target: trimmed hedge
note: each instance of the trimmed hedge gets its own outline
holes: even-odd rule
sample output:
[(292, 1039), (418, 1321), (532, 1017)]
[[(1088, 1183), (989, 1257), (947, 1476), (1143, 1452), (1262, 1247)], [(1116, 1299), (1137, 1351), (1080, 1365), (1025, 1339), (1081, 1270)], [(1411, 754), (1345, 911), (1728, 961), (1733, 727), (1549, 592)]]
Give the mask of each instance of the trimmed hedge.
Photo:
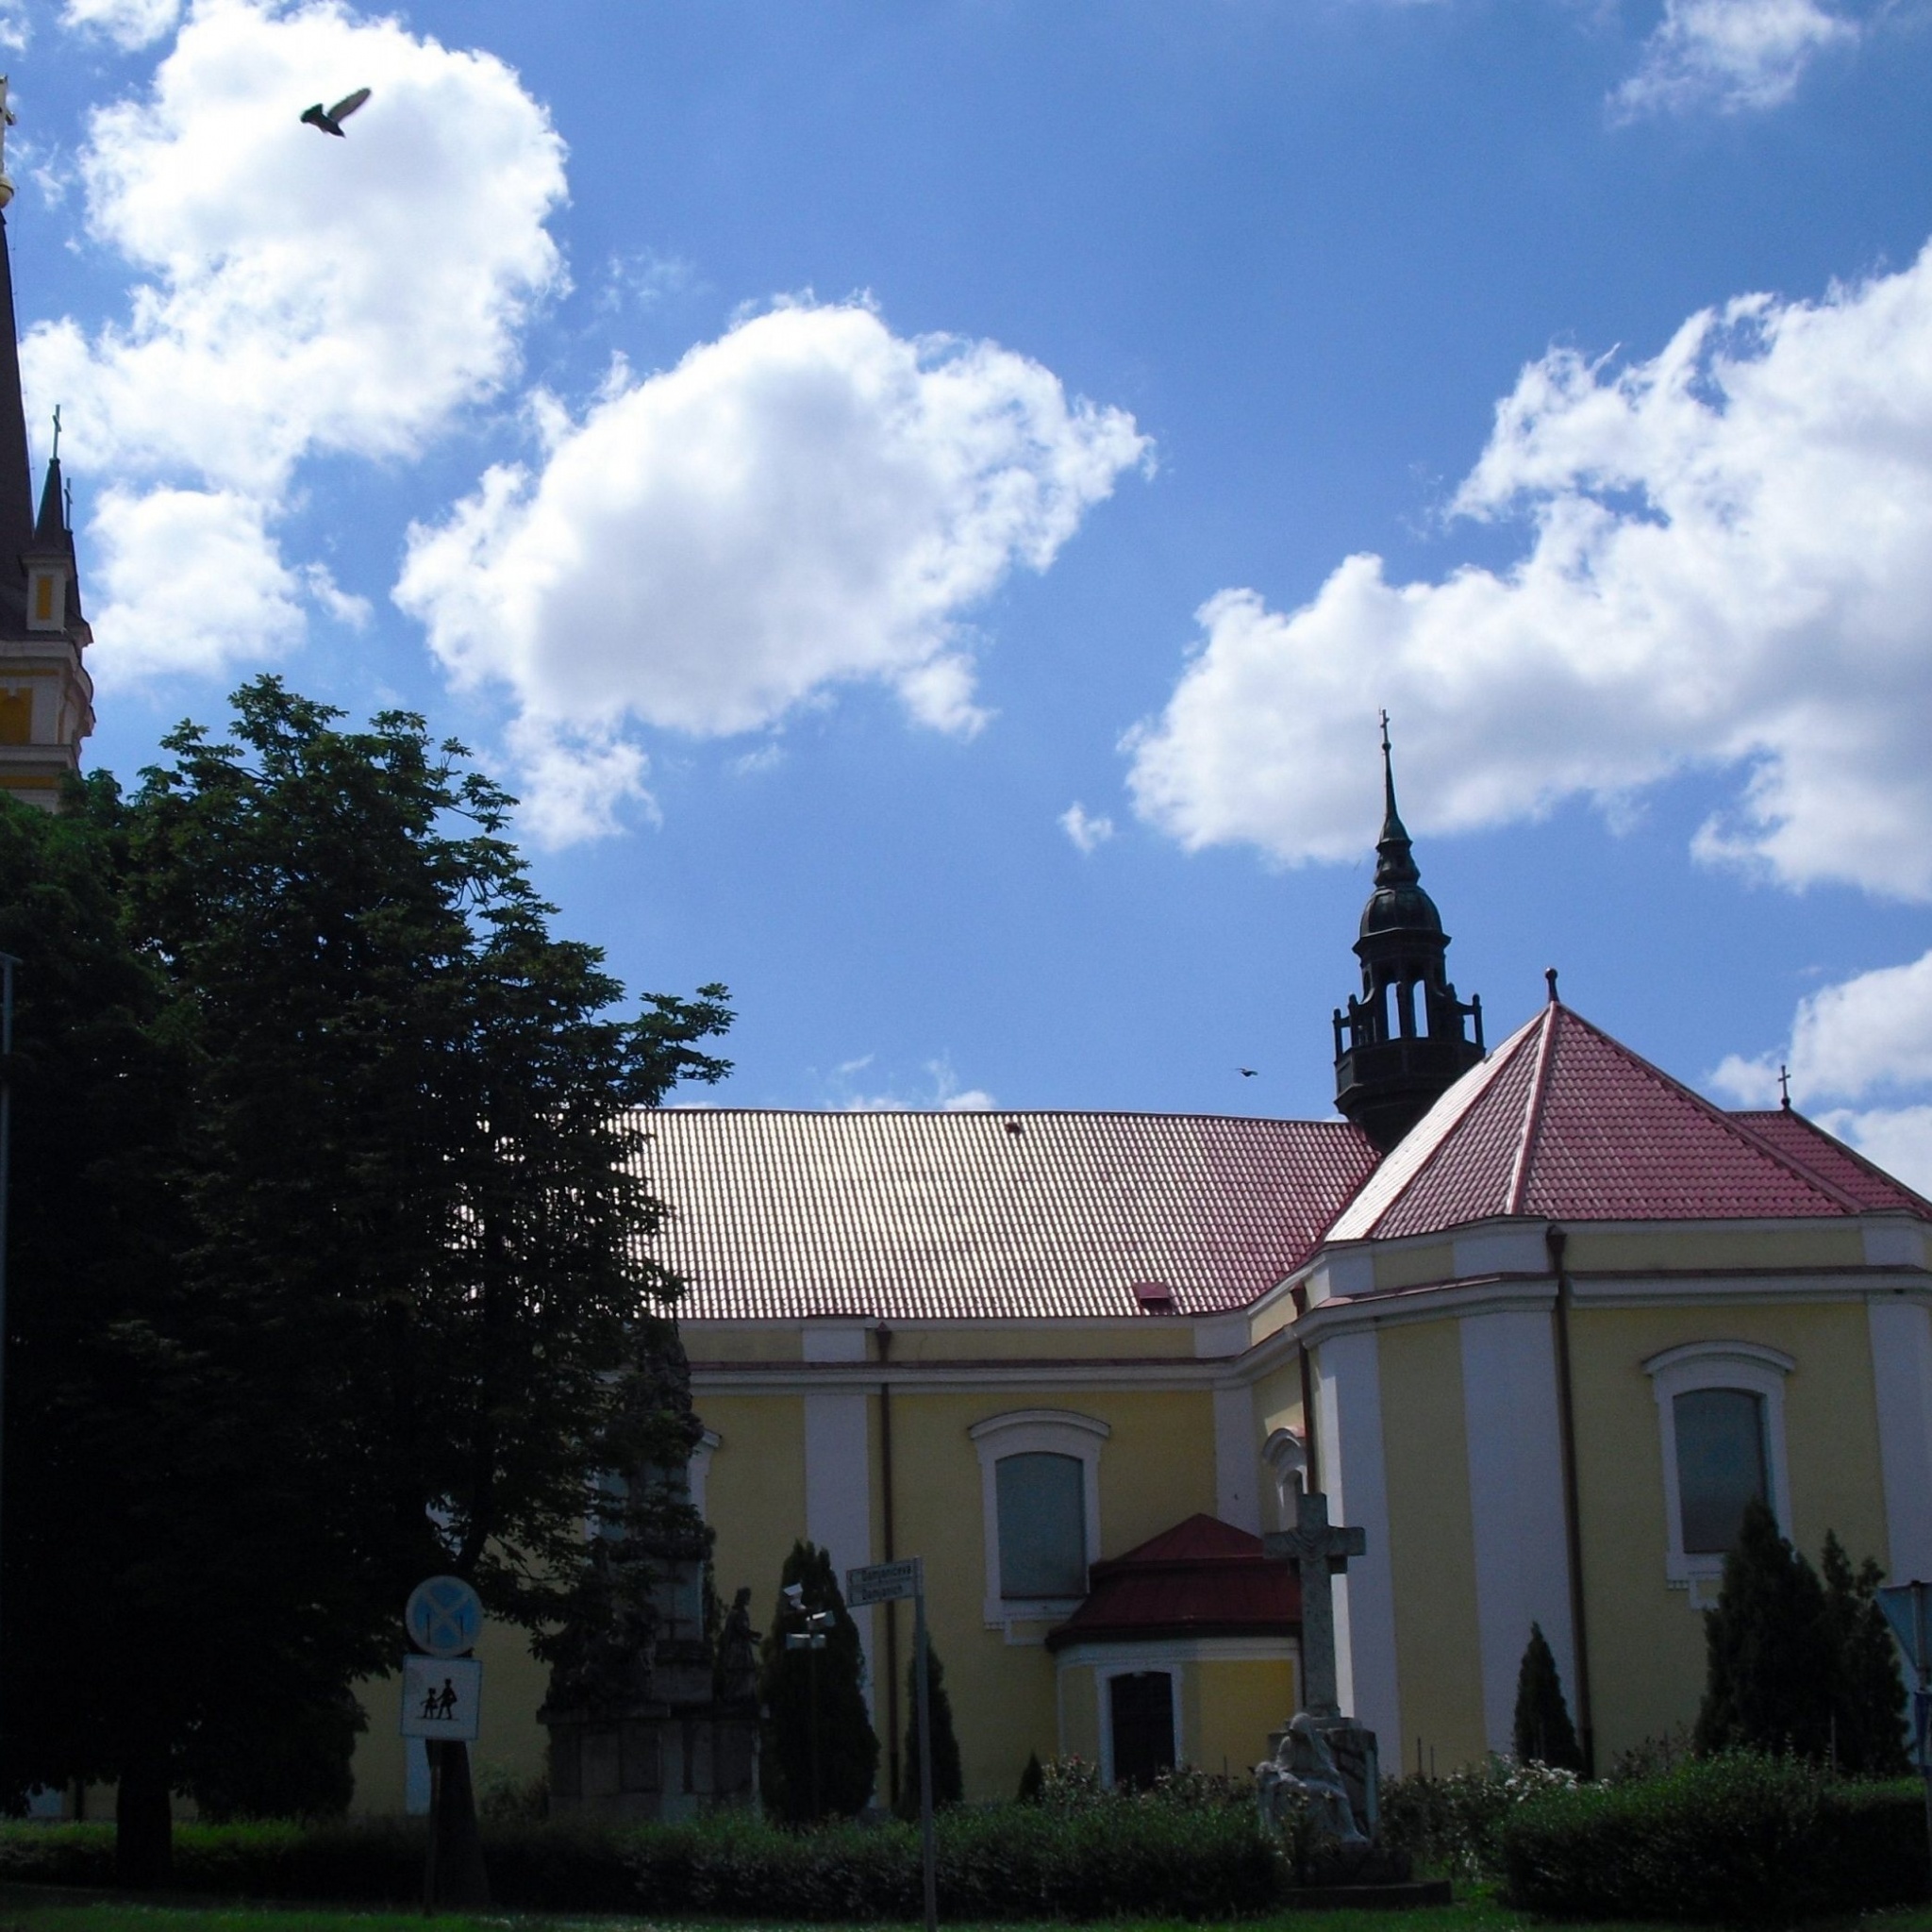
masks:
[[(786, 1831), (736, 1813), (687, 1825), (622, 1826), (573, 1821), (484, 1821), (485, 1854), (494, 1896), (504, 1906), (551, 1910), (615, 1910), (848, 1922), (918, 1918), (922, 1903), (918, 1831), (899, 1823)], [(1227, 1919), (1274, 1910), (1285, 1880), (1279, 1852), (1245, 1809), (1190, 1809), (1124, 1801), (1070, 1812), (1020, 1805), (947, 1811), (937, 1820), (941, 1907), (950, 1919), (1088, 1919), (1116, 1916)], [(420, 1896), (425, 1843), (420, 1821), (374, 1821), (334, 1824), (178, 1825), (175, 1834), (175, 1884), (182, 1890), (212, 1895), (402, 1904)], [(11, 1825), (0, 1830), (0, 1881), (112, 1886), (111, 1825)]]
[(1859, 1784), (1836, 1780), (1801, 1762), (1739, 1754), (1690, 1761), (1659, 1777), (1548, 1791), (1513, 1809), (1501, 1829), (1507, 1899), (1515, 1906), (1554, 1916), (1777, 1924), (1826, 1913), (1846, 1913), (1923, 1900), (1928, 1890), (1928, 1857), (1924, 1789), (1916, 1782)]

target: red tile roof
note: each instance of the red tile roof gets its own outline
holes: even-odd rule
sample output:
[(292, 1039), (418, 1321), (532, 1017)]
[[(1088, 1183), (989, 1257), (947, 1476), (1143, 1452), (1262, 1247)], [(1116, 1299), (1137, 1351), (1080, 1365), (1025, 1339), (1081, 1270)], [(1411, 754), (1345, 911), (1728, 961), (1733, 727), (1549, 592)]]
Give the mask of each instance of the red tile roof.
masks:
[(1291, 1564), (1266, 1558), (1260, 1539), (1206, 1514), (1197, 1514), (1124, 1555), (1091, 1566), (1089, 1596), (1068, 1621), (1047, 1635), (1050, 1650), (1085, 1641), (1139, 1641), (1212, 1636), (1290, 1636), (1299, 1631), (1301, 1612), (1299, 1580)]
[(1932, 1205), (1796, 1110), (1740, 1111), (1732, 1115), (1788, 1158), (1852, 1196), (1868, 1211), (1901, 1211), (1932, 1218)]
[(1553, 1002), (1446, 1092), (1388, 1158), (1330, 1229), (1330, 1240), (1382, 1239), (1428, 1233), (1506, 1215), (1576, 1221), (1616, 1221), (1834, 1217), (1866, 1210), (1883, 1180), (1873, 1171), (1851, 1186), (1826, 1149), (1797, 1158), (1788, 1129), (1774, 1140), (1753, 1117), (1729, 1116), (1564, 1007)]
[(769, 1320), (849, 1312), (891, 1319), (1148, 1318), (1148, 1283), (1164, 1283), (1180, 1316), (1241, 1308), (1299, 1266), (1376, 1162), (1374, 1146), (1351, 1124), (1207, 1116), (1078, 1112), (863, 1113), (664, 1108), (651, 1115), (644, 1164), (655, 1191), (671, 1209), (654, 1252), (690, 1284), (682, 1310), (688, 1319)]

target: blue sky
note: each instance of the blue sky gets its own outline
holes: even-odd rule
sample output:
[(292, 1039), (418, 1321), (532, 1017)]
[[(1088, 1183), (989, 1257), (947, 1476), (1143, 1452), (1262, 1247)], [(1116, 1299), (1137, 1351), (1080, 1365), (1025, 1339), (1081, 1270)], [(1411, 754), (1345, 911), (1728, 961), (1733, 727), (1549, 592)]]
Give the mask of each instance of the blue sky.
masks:
[[(1377, 809), (1374, 709), (1392, 711), (1406, 814), (1453, 934), (1453, 974), (1501, 1034), (1534, 1010), (1550, 962), (1575, 1006), (1684, 1078), (1742, 1103), (1789, 1058), (1802, 1106), (1932, 1186), (1932, 9), (1803, 1), (1202, 0), (1197, 6), (427, 4), (393, 14), (242, 0), (51, 0), (12, 8), (11, 248), (33, 408), (63, 404), (101, 712), (88, 758), (131, 774), (166, 727), (264, 667), (356, 712), (399, 701), (467, 741), (518, 791), (541, 883), (635, 988), (727, 981), (741, 1008), (726, 1100), (753, 1105), (974, 1104), (1322, 1113)], [(375, 93), (337, 143), (294, 116), (361, 83)]]

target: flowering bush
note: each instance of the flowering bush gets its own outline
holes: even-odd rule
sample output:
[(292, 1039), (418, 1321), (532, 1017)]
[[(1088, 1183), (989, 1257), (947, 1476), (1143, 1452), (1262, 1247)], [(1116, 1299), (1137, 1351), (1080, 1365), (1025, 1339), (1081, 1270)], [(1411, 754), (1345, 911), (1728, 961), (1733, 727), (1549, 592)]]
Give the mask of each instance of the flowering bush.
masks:
[(1526, 1764), (1493, 1756), (1483, 1766), (1461, 1769), (1436, 1779), (1413, 1774), (1383, 1781), (1380, 1793), (1384, 1841), (1407, 1854), (1420, 1866), (1469, 1880), (1499, 1875), (1503, 1868), (1502, 1830), (1517, 1807), (1550, 1792), (1574, 1789), (1577, 1781), (1574, 1772), (1532, 1761)]

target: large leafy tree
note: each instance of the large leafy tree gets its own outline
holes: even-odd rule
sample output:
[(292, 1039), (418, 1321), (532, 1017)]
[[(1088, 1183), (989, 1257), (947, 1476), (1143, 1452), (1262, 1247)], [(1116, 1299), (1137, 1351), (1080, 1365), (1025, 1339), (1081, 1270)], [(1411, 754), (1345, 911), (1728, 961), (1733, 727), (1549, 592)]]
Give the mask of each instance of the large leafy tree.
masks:
[[(393, 1662), (402, 1596), (424, 1574), (453, 1570), (473, 1579), (491, 1611), (535, 1628), (558, 1617), (575, 1584), (591, 1474), (679, 1460), (689, 1415), (634, 1398), (666, 1331), (657, 1317), (674, 1292), (644, 1249), (658, 1212), (645, 1177), (646, 1131), (636, 1116), (682, 1077), (716, 1078), (725, 1067), (698, 1044), (729, 1023), (721, 989), (650, 999), (629, 1019), (595, 949), (558, 939), (504, 828), (510, 800), (408, 713), (384, 713), (360, 731), (266, 678), (238, 692), (230, 740), (183, 725), (129, 800), (98, 791), (92, 815), (113, 858), (124, 935), (183, 1037), (192, 1070), (178, 1139), (166, 1275), (195, 1320), (154, 1323), (155, 1347), (183, 1349), (208, 1391), (191, 1403), (221, 1441), (164, 1474), (166, 1490), (225, 1517), (221, 1584), (281, 1634), (282, 1659), (242, 1651), (248, 1679), (157, 1725), (153, 1762), (122, 1786), (165, 1843), (165, 1791), (196, 1776), (196, 1752), (221, 1754), (222, 1713), (290, 1693), (320, 1724), (352, 1677)], [(216, 1596), (164, 1547), (128, 1545), (103, 1564), (149, 1562), (192, 1599)], [(159, 1643), (150, 1664), (158, 1682), (178, 1666)]]

